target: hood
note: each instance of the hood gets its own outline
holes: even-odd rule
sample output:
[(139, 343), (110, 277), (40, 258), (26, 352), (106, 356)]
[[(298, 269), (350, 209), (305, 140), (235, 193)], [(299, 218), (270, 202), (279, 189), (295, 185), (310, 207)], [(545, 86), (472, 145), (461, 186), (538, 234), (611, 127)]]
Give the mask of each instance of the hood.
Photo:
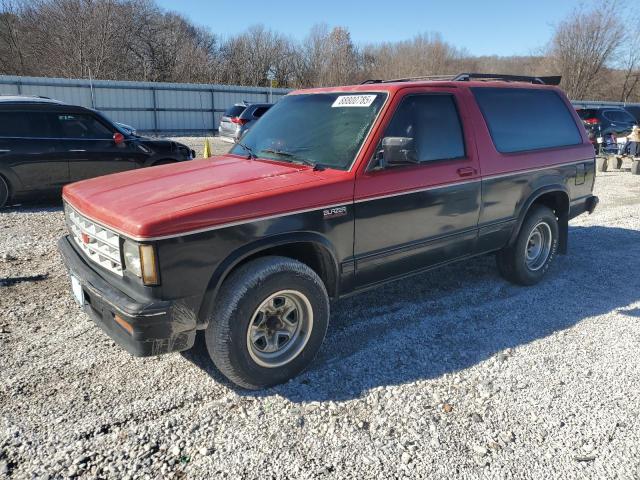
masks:
[(234, 154), (120, 173), (91, 179), (67, 185), (64, 189), (62, 198), (82, 214), (114, 230), (134, 239), (148, 239), (193, 232), (226, 224), (279, 214), (351, 201), (353, 196), (353, 180), (348, 172), (332, 170), (316, 171), (307, 166), (260, 160), (249, 160)]

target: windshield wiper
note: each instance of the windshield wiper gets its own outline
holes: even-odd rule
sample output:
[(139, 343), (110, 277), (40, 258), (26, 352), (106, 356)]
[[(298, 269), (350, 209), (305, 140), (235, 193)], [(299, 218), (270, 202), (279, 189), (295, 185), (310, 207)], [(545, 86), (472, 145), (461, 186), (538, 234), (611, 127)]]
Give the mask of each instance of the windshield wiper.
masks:
[(239, 141), (236, 141), (236, 144), (243, 148), (248, 154), (248, 159), (253, 159), (257, 158), (257, 156), (252, 149), (243, 143)]
[(280, 156), (292, 158), (295, 161), (311, 166), (315, 171), (321, 171), (326, 168), (320, 164), (307, 159), (290, 152), (280, 150), (270, 149), (262, 149), (261, 152), (274, 154)]

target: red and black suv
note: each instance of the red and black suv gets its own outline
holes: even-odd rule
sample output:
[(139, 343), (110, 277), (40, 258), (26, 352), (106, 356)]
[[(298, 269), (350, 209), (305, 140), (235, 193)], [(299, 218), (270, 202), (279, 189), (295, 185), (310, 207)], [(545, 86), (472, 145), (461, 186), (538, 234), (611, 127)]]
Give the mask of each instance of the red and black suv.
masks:
[(452, 79), (436, 81), (370, 81), (363, 85), (295, 91), (276, 103), (227, 155), (88, 180), (64, 187), (64, 199), (69, 233), (58, 244), (69, 269), (74, 297), (108, 334), (133, 355), (143, 356), (190, 349), (198, 330), (203, 330), (211, 359), (223, 374), (243, 388), (261, 388), (283, 382), (302, 371), (319, 351), (329, 323), (330, 301), (392, 280), (455, 261), (495, 252), (499, 271), (508, 281), (531, 286), (543, 278), (556, 254), (567, 252), (568, 220), (594, 208), (594, 151), (578, 116), (562, 91), (536, 78), (463, 75)]

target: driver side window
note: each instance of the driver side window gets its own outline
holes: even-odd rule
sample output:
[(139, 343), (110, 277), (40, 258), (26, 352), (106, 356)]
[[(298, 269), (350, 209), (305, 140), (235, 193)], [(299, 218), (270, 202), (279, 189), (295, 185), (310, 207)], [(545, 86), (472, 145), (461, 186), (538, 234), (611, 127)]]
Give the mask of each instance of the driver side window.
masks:
[(438, 160), (461, 158), (465, 156), (465, 149), (462, 128), (455, 102), (452, 95), (446, 94), (423, 94), (419, 95), (409, 95), (402, 100), (383, 135), (383, 148), (385, 143), (390, 144), (401, 145), (410, 151), (406, 156), (408, 163), (420, 163)]

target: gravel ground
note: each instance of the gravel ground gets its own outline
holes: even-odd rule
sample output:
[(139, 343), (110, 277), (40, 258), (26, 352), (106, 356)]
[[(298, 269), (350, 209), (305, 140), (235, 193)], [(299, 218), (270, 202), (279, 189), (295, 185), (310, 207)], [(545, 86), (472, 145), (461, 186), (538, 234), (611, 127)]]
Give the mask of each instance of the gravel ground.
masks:
[(172, 137), (172, 140), (188, 145), (196, 151), (196, 157), (203, 157), (205, 139), (209, 138), (211, 150), (213, 155), (220, 155), (228, 152), (233, 145), (234, 144), (220, 140), (220, 137)]
[[(0, 213), (0, 382), (0, 477), (21, 478), (341, 478), (640, 478), (640, 273), (640, 178), (624, 171), (598, 175), (596, 190), (602, 201), (594, 216), (581, 216), (570, 224), (570, 255), (558, 257), (545, 282), (533, 288), (514, 287), (499, 278), (491, 256), (464, 262), (347, 299), (333, 306), (330, 330), (320, 355), (308, 371), (285, 385), (257, 393), (236, 390), (218, 376), (200, 347), (188, 353), (143, 359), (132, 358), (101, 333), (74, 304), (55, 243), (65, 230), (60, 206), (17, 207)], [(7, 285), (7, 278), (39, 275), (47, 278)]]

